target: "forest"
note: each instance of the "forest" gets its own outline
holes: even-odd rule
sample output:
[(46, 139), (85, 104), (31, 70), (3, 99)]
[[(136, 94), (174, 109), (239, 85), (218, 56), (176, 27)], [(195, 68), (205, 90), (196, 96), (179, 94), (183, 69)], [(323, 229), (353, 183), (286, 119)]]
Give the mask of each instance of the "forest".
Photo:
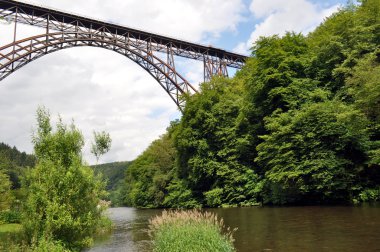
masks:
[(380, 200), (380, 2), (376, 0), (362, 0), (359, 5), (350, 3), (328, 18), (312, 32), (306, 35), (289, 32), (282, 36), (261, 37), (252, 47), (251, 55), (243, 69), (232, 78), (215, 77), (210, 82), (201, 84), (200, 92), (188, 98), (182, 118), (171, 123), (165, 134), (155, 141), (128, 167), (121, 201), (126, 205), (143, 208), (178, 208), (246, 206), (268, 204), (274, 205), (345, 204), (355, 204)]

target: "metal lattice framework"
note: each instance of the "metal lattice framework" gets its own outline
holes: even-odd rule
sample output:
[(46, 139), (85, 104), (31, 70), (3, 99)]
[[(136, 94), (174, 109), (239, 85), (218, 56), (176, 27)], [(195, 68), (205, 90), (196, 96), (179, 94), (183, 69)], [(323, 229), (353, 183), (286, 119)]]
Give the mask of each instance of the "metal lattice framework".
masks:
[[(45, 55), (62, 49), (81, 46), (89, 46), (98, 47), (114, 51), (127, 57), (139, 65), (153, 76), (166, 91), (181, 110), (185, 101), (183, 97), (197, 92), (195, 88), (182, 76), (176, 71), (174, 57), (175, 56), (204, 61), (204, 76), (205, 82), (215, 75), (228, 76), (227, 67), (242, 68), (246, 57), (219, 49), (196, 44), (159, 35), (137, 30), (122, 26), (108, 23), (38, 6), (11, 0), (0, 0), (0, 19), (14, 23), (14, 38), (13, 42), (0, 48), (0, 81), (25, 65)], [(45, 30), (43, 34), (19, 40), (16, 40), (17, 28), (18, 23), (41, 27)], [(166, 53), (166, 57), (162, 57)]]

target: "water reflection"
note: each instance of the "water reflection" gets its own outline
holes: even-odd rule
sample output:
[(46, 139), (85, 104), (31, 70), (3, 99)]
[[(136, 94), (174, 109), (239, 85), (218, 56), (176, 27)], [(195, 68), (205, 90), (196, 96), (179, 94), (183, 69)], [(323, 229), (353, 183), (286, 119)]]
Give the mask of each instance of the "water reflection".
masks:
[(236, 240), (235, 245), (239, 252), (262, 251), (380, 251), (380, 209), (378, 204), (373, 206), (353, 207), (302, 207), (274, 208), (269, 207), (226, 209), (215, 209), (211, 210), (224, 218), (226, 225), (233, 227), (239, 227), (234, 236)]
[(148, 224), (148, 220), (153, 216), (159, 214), (162, 210), (140, 210), (133, 208), (121, 207), (123, 208), (112, 208), (108, 210), (108, 215), (113, 222), (115, 227), (111, 235), (107, 235), (106, 237), (99, 237), (96, 239), (94, 247), (88, 250), (90, 252), (100, 252), (106, 251), (117, 252), (121, 251), (125, 252), (146, 251), (151, 251), (149, 236), (147, 232)]
[[(272, 207), (237, 208), (223, 209), (207, 209), (207, 211), (215, 212), (225, 220), (226, 225), (238, 229), (235, 234), (235, 246), (239, 252), (264, 251), (353, 251), (380, 251), (380, 204), (357, 207), (338, 206), (334, 207), (284, 207), (280, 208)], [(114, 208), (109, 210), (110, 217), (114, 222), (116, 227), (112, 235), (105, 239), (99, 239), (94, 248), (88, 251), (151, 251), (149, 238), (147, 233), (148, 221), (152, 216), (159, 214), (162, 210), (139, 210), (132, 208)]]

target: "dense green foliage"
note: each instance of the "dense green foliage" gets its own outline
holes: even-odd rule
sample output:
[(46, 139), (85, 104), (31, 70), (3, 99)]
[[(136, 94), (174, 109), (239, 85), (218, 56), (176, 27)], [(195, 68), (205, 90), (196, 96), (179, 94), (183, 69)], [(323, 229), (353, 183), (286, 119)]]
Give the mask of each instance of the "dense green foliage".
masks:
[(29, 241), (39, 247), (41, 251), (47, 251), (42, 248), (56, 245), (61, 248), (77, 250), (89, 245), (91, 241), (91, 236), (95, 233), (101, 222), (103, 208), (98, 206), (101, 197), (104, 193), (104, 184), (99, 177), (95, 177), (93, 171), (83, 163), (81, 151), (84, 144), (83, 137), (79, 130), (74, 125), (66, 126), (60, 118), (54, 131), (50, 121), (50, 114), (45, 110), (40, 108), (37, 112), (37, 129), (33, 136), (34, 149), (37, 160), (37, 165), (25, 178), (24, 188), (27, 192), (27, 201), (25, 205), (23, 225)]
[(191, 191), (187, 189), (183, 182), (178, 180), (174, 163), (176, 155), (176, 151), (173, 145), (171, 137), (172, 129), (177, 124), (173, 122), (173, 125), (168, 129), (168, 133), (164, 135), (159, 139), (153, 142), (128, 168), (126, 174), (126, 187), (125, 204), (139, 207), (163, 207), (167, 206), (186, 207), (196, 207), (197, 203), (192, 198)]
[(306, 36), (289, 32), (283, 36), (262, 37), (252, 46), (252, 54), (241, 71), (232, 79), (218, 77), (201, 85), (200, 92), (188, 98), (181, 120), (171, 126), (166, 134), (152, 144), (128, 169), (126, 179), (126, 204), (141, 207), (245, 206), (259, 203), (270, 204), (313, 204), (370, 201), (380, 199), (380, 18), (380, 2), (376, 0), (362, 0), (358, 5), (350, 4), (328, 18), (317, 29)]
[(211, 252), (230, 252), (235, 251), (233, 244), (232, 232), (224, 227), (223, 220), (219, 220), (216, 215), (209, 213), (203, 213), (196, 211), (191, 211), (169, 212), (164, 211), (161, 216), (157, 216), (150, 220), (150, 233), (153, 239), (153, 251), (158, 252), (165, 252), (188, 251), (194, 252), (198, 251)]
[(243, 105), (241, 82), (220, 78), (215, 78), (210, 83), (206, 83), (201, 86), (201, 93), (195, 95), (188, 101), (185, 112), (174, 136), (174, 141), (178, 154), (177, 166), (180, 178), (188, 182), (189, 186), (195, 197), (201, 204), (213, 207), (225, 204), (230, 205), (251, 205), (256, 203), (256, 194), (260, 185), (257, 175), (253, 173), (248, 163), (243, 162), (247, 151), (245, 146), (247, 139), (241, 139), (242, 129), (239, 125), (239, 110)]
[(256, 160), (265, 173), (267, 183), (270, 189), (264, 200), (276, 203), (286, 203), (294, 201), (310, 203), (346, 201), (361, 190), (360, 175), (363, 163), (366, 159), (365, 153), (368, 148), (368, 134), (366, 130), (367, 121), (363, 114), (351, 107), (338, 102), (315, 103), (308, 106), (304, 106), (299, 110), (282, 113), (267, 118), (265, 127), (269, 134), (261, 136), (263, 142), (257, 146), (258, 156)]

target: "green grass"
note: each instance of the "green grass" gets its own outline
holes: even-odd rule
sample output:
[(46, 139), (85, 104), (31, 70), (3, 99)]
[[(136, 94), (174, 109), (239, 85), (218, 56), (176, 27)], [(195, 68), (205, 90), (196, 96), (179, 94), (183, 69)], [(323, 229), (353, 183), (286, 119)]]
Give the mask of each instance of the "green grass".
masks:
[(3, 224), (1, 225), (0, 226), (0, 235), (5, 234), (16, 233), (20, 233), (22, 230), (22, 225), (20, 224)]
[(164, 211), (162, 215), (154, 218), (150, 221), (150, 233), (153, 239), (153, 250), (156, 252), (229, 252), (235, 251), (233, 244), (232, 232), (224, 227), (223, 220), (219, 220), (216, 215), (209, 213), (204, 213), (194, 210), (190, 211), (175, 211), (170, 212)]

